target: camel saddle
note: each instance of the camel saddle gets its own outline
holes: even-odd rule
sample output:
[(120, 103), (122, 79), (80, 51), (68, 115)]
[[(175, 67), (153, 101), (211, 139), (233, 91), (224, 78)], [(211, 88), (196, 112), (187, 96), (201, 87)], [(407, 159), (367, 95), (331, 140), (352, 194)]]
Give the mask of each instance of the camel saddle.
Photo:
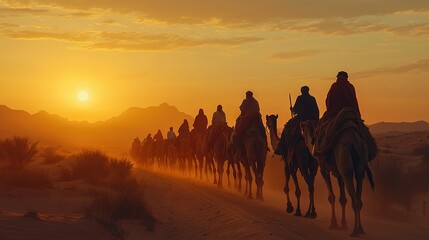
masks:
[(330, 154), (336, 146), (339, 137), (346, 129), (354, 128), (358, 133), (367, 145), (368, 151), (368, 161), (373, 159), (377, 156), (378, 148), (376, 142), (374, 138), (371, 134), (368, 128), (364, 123), (357, 112), (352, 108), (344, 108), (335, 118), (331, 118), (324, 121), (319, 121), (317, 128), (316, 127), (314, 152), (317, 154)]

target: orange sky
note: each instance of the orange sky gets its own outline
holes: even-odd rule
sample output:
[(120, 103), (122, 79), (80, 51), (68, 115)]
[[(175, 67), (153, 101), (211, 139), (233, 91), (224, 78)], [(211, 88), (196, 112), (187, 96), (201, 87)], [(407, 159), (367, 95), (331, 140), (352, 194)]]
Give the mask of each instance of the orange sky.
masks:
[[(239, 112), (238, 107), (247, 90), (252, 90), (260, 103), (263, 114), (278, 113), (282, 123), (289, 117), (288, 92), (295, 99), (302, 85), (308, 85), (323, 112), (326, 94), (338, 70), (349, 71), (350, 80), (356, 87), (363, 117), (368, 122), (429, 120), (429, 93), (429, 0), (356, 0), (352, 1), (328, 0), (321, 6), (318, 0), (292, 1), (248, 1), (148, 0), (96, 1), (66, 0), (0, 0), (0, 104), (34, 113), (42, 109), (75, 120), (97, 121), (109, 118), (132, 106), (146, 107), (166, 102), (191, 115), (196, 115), (201, 106), (210, 117), (217, 104), (223, 104), (229, 122), (233, 122)], [(78, 93), (83, 90), (88, 91), (89, 99), (84, 102), (78, 100)]]

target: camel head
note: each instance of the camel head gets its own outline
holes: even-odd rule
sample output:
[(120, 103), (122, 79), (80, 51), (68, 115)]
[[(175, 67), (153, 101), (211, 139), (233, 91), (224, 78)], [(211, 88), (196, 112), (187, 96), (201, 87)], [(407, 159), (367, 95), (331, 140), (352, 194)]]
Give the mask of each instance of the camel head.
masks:
[(273, 131), (277, 132), (277, 121), (278, 117), (277, 113), (276, 115), (271, 114), (273, 115), (266, 115), (266, 123), (267, 127), (271, 130), (275, 130)]
[(315, 128), (316, 130), (317, 121), (312, 121), (308, 120), (300, 123), (301, 134), (303, 137), (305, 141), (305, 143), (307, 147), (313, 155), (314, 142)]

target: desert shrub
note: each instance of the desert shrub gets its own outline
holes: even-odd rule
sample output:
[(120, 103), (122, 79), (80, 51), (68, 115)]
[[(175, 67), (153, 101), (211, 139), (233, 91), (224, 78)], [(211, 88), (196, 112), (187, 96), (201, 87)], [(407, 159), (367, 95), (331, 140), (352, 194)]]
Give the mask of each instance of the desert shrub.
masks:
[(91, 217), (95, 219), (104, 226), (109, 229), (114, 236), (118, 238), (126, 236), (126, 233), (118, 227), (115, 223), (117, 220), (126, 219), (139, 219), (146, 228), (150, 231), (154, 230), (155, 219), (152, 214), (143, 201), (142, 194), (137, 185), (132, 181), (128, 181), (129, 187), (124, 186), (123, 190), (114, 195), (110, 194), (97, 194), (94, 198), (93, 202), (85, 209), (87, 216)]
[(30, 162), (34, 160), (34, 158), (38, 151), (37, 148), (38, 142), (33, 141), (26, 137), (20, 137), (16, 136), (11, 138), (8, 138), (0, 142), (0, 148), (3, 155), (9, 162), (12, 169), (22, 169)]
[(96, 150), (85, 150), (75, 156), (75, 163), (72, 167), (72, 174), (73, 178), (77, 179), (81, 179), (96, 180), (103, 179), (109, 176), (110, 171), (109, 164), (109, 157), (105, 154), (100, 151)]
[(29, 170), (23, 169), (25, 170), (16, 170), (8, 171), (0, 175), (0, 181), (3, 186), (24, 188), (39, 189), (52, 188), (53, 184), (52, 180), (49, 175), (42, 171), (36, 170)]
[(65, 159), (65, 156), (63, 155), (58, 154), (54, 148), (45, 148), (40, 154), (43, 159), (45, 164), (54, 164), (59, 162)]
[(126, 159), (116, 159), (114, 158), (110, 160), (110, 166), (112, 169), (112, 173), (113, 177), (122, 179), (126, 178), (131, 175), (131, 171), (133, 166), (133, 163)]
[(429, 143), (426, 143), (422, 144), (414, 148), (413, 151), (416, 155), (422, 155), (424, 160), (428, 161), (429, 163)]

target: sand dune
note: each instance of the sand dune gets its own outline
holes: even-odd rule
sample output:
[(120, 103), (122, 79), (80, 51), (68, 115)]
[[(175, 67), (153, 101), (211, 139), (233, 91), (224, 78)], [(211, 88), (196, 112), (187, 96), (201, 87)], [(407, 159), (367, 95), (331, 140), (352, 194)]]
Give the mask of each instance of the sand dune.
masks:
[[(350, 230), (353, 225), (350, 205), (347, 210), (349, 214), (348, 221), (349, 231), (328, 231), (330, 217), (328, 208), (319, 208), (319, 217), (314, 220), (289, 215), (285, 213), (278, 202), (284, 201), (284, 197), (278, 194), (266, 193), (266, 202), (260, 202), (256, 200), (246, 200), (242, 195), (226, 189), (220, 190), (213, 186), (204, 182), (146, 172), (141, 172), (141, 179), (144, 184), (145, 198), (148, 204), (152, 209), (158, 221), (155, 233), (145, 233), (146, 239), (345, 239), (349, 238)], [(429, 228), (424, 225), (392, 223), (365, 217), (363, 222), (367, 235), (362, 239), (426, 239), (429, 234)]]

